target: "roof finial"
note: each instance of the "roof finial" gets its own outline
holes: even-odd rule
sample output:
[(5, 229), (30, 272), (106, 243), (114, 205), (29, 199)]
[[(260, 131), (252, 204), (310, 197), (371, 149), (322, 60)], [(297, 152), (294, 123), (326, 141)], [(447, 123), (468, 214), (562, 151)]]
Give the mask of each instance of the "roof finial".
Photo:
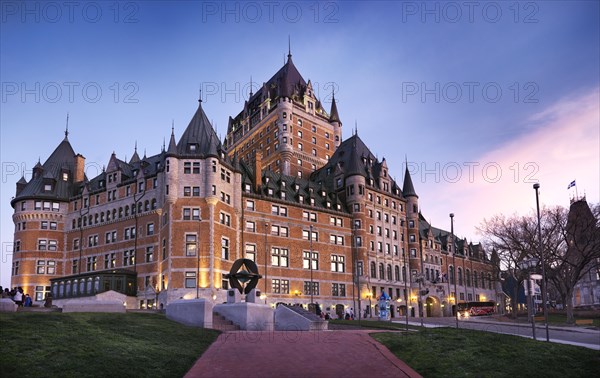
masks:
[(357, 121), (355, 118), (355, 133), (353, 134), (357, 135)]
[(199, 93), (199, 97), (198, 102), (201, 103), (202, 101), (202, 91), (201, 86), (200, 84)]
[(250, 90), (249, 97), (252, 97), (253, 95), (252, 79), (252, 75), (250, 75)]
[(174, 135), (174, 119), (172, 119), (172, 131), (171, 135)]
[(166, 147), (166, 139), (167, 138), (163, 137), (162, 152), (164, 152)]
[(66, 120), (65, 137), (66, 140), (68, 137), (69, 132), (68, 129), (69, 117), (69, 113), (67, 113)]
[(291, 59), (291, 38), (289, 34), (288, 37), (288, 60)]
[(134, 152), (137, 152), (137, 139), (135, 142), (134, 148)]

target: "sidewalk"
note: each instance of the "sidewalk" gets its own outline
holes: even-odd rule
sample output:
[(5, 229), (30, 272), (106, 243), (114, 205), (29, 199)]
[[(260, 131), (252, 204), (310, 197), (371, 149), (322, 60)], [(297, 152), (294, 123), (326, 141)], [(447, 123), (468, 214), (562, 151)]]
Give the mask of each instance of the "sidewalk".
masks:
[(372, 330), (348, 330), (346, 331), (317, 331), (313, 332), (281, 331), (267, 332), (237, 331), (223, 333), (196, 362), (187, 374), (185, 378), (208, 377), (337, 377), (342, 376), (346, 378), (357, 377), (421, 377), (414, 370), (397, 358), (382, 345), (369, 336)]

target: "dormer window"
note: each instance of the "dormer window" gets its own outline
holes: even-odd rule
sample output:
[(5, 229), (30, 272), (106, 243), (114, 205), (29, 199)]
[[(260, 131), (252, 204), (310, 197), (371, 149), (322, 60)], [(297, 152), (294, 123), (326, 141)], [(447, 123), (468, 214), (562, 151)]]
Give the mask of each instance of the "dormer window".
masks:
[(192, 153), (195, 153), (197, 149), (197, 145), (195, 144), (188, 144), (188, 151)]
[(302, 203), (304, 202), (304, 196), (303, 195), (299, 195), (299, 202)]
[(44, 186), (44, 190), (45, 192), (49, 192), (52, 191), (52, 185), (50, 184), (45, 184)]
[(67, 172), (63, 172), (62, 175), (62, 180), (64, 181), (68, 181), (68, 177), (69, 177)]

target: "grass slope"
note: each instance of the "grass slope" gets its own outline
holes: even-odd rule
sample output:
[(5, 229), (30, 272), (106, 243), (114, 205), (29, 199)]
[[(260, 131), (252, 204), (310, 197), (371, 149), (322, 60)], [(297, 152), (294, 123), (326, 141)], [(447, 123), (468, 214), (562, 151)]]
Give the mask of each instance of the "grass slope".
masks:
[(516, 336), (497, 334), (478, 331), (438, 328), (436, 329), (426, 329), (411, 333), (383, 333), (371, 334), (374, 338), (383, 344), (399, 358), (425, 377), (596, 377), (600, 368), (600, 352), (581, 347), (537, 341)]
[(137, 313), (117, 314), (95, 313), (1, 313), (0, 317), (0, 376), (5, 377), (95, 377), (102, 376), (125, 377), (153, 376), (158, 377), (182, 377), (198, 358), (218, 336), (219, 332), (211, 330), (189, 327), (168, 320), (164, 315)]

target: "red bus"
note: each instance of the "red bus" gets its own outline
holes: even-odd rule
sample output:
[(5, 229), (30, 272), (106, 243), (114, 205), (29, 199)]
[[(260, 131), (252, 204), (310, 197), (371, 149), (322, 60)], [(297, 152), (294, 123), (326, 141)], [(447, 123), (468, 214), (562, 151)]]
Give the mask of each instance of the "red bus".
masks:
[(463, 316), (467, 315), (472, 316), (487, 315), (495, 313), (495, 303), (491, 301), (486, 302), (474, 302), (458, 303), (458, 310), (459, 314)]

